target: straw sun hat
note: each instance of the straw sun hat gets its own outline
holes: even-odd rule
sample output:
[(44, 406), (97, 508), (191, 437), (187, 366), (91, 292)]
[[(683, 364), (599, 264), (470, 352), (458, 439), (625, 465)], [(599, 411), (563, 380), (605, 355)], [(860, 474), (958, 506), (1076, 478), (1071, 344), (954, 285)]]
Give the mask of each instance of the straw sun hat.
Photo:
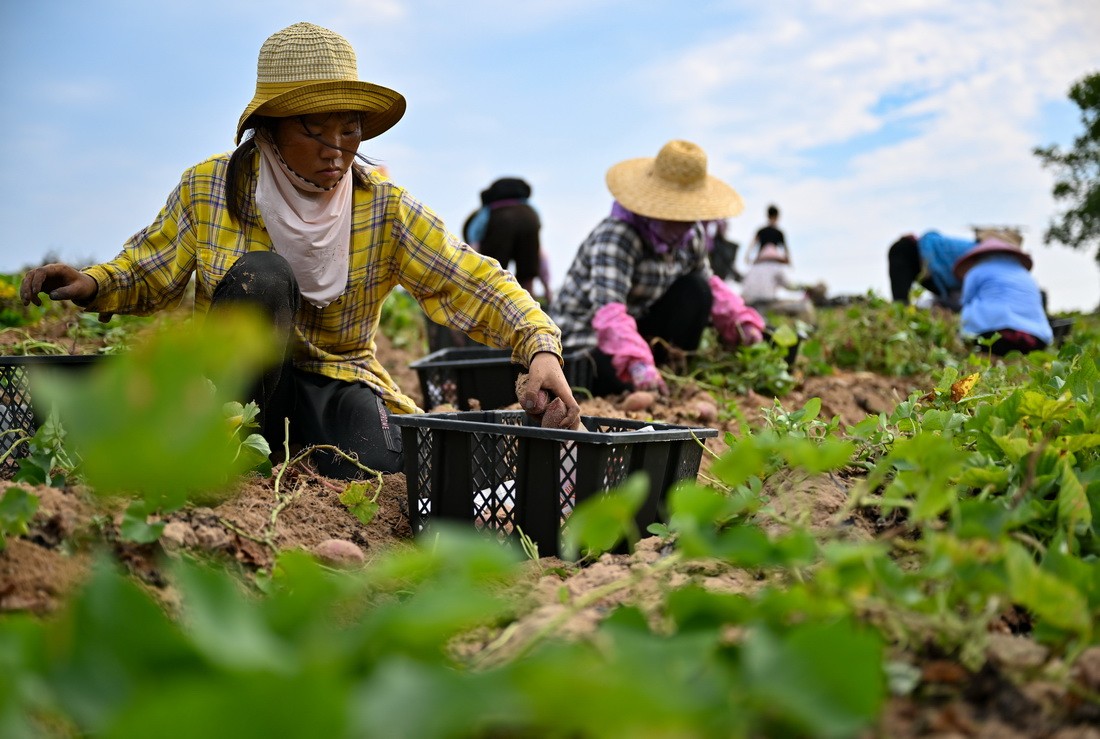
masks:
[(733, 188), (707, 173), (707, 160), (705, 152), (696, 144), (680, 140), (673, 140), (664, 145), (655, 158), (637, 158), (624, 161), (612, 166), (606, 174), (606, 183), (611, 193), (620, 204), (631, 212), (654, 219), (677, 221), (692, 221), (722, 219), (740, 214), (744, 207), (743, 199)]
[(957, 259), (953, 266), (953, 273), (958, 279), (962, 279), (966, 272), (979, 260), (988, 254), (1004, 254), (1012, 256), (1029, 271), (1034, 267), (1032, 257), (1015, 245), (997, 238), (987, 238), (978, 245), (965, 253)]
[(255, 95), (239, 119), (236, 138), (238, 143), (252, 115), (279, 117), (341, 111), (358, 111), (367, 113), (362, 122), (364, 140), (377, 136), (392, 127), (405, 113), (406, 102), (402, 95), (391, 89), (359, 80), (356, 56), (351, 44), (343, 37), (329, 30), (310, 23), (301, 22), (290, 26), (270, 36), (261, 47), (258, 59)]

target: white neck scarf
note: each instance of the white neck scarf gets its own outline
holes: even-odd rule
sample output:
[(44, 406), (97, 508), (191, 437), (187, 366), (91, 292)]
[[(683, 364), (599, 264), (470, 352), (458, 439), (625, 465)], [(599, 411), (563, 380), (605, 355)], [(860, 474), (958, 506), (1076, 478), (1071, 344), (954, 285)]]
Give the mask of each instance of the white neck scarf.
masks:
[(327, 190), (314, 185), (292, 171), (269, 141), (256, 139), (261, 153), (256, 196), (257, 205), (272, 241), (274, 250), (288, 261), (298, 282), (302, 298), (318, 308), (323, 308), (343, 294), (347, 284), (352, 212), (353, 176), (347, 172), (335, 186)]

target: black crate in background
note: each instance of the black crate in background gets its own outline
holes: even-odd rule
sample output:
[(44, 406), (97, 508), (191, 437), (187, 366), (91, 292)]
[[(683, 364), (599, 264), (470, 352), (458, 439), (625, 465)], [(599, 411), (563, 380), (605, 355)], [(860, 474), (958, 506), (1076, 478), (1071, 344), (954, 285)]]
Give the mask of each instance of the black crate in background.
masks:
[(410, 523), (415, 534), (423, 533), (434, 519), (468, 523), (503, 540), (521, 531), (538, 545), (541, 556), (560, 555), (560, 535), (576, 505), (623, 482), (634, 471), (646, 471), (650, 480), (650, 494), (635, 518), (640, 532), (663, 518), (664, 494), (677, 480), (695, 478), (702, 457), (702, 440), (717, 436), (717, 430), (620, 419), (582, 416), (583, 432), (528, 426), (532, 422), (524, 411), (494, 411), (396, 415), (393, 422), (402, 427)]
[[(515, 383), (524, 368), (511, 362), (511, 350), (486, 347), (443, 348), (411, 363), (409, 367), (417, 371), (422, 394), (422, 406), (429, 410), (445, 403), (464, 411), (470, 410), (469, 400), (476, 397), (482, 409), (489, 410), (502, 408), (516, 403)], [(587, 350), (579, 350), (563, 355), (563, 371), (571, 387), (589, 387), (593, 376), (592, 360)]]
[(44, 419), (40, 418), (35, 410), (31, 395), (30, 377), (53, 372), (81, 372), (93, 366), (104, 355), (34, 355), (30, 356), (0, 356), (0, 456), (12, 450), (0, 466), (0, 474), (9, 475), (18, 469), (18, 460), (28, 454), (26, 443), (19, 443), (13, 451), (12, 446), (22, 437), (33, 436)]

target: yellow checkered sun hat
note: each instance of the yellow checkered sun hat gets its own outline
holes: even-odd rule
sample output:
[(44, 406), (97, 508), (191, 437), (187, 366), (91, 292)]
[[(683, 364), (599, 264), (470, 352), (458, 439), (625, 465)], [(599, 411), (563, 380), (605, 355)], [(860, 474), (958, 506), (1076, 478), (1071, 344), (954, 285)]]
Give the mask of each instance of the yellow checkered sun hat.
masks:
[(406, 102), (401, 93), (359, 79), (355, 52), (349, 42), (337, 33), (310, 23), (300, 22), (269, 36), (258, 53), (256, 92), (239, 119), (236, 137), (238, 144), (244, 131), (252, 126), (249, 120), (253, 115), (280, 117), (326, 112), (357, 111), (368, 113), (363, 118), (363, 140), (380, 135), (398, 122), (405, 112)]

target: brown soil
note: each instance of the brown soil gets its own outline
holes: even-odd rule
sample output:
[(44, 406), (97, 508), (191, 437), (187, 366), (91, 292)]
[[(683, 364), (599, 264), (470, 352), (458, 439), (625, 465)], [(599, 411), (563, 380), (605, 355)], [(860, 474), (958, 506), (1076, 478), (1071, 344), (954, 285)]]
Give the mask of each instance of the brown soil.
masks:
[[(237, 562), (252, 571), (269, 568), (277, 551), (296, 549), (311, 551), (322, 542), (335, 539), (353, 543), (369, 558), (388, 547), (412, 541), (404, 474), (383, 475), (378, 513), (368, 526), (360, 523), (337, 498), (345, 485), (294, 466), (283, 477), (276, 492), (274, 478), (252, 478), (243, 482), (216, 507), (190, 507), (167, 516), (160, 543), (145, 548), (120, 543), (117, 534), (122, 508), (97, 499), (84, 488), (59, 489), (43, 486), (31, 489), (41, 500), (28, 537), (17, 539), (0, 557), (0, 610), (28, 610), (38, 613), (51, 612), (87, 569), (89, 551), (71, 546), (73, 541), (111, 540), (139, 575), (153, 584), (163, 581), (156, 560), (158, 552), (195, 551)], [(888, 410), (911, 389), (904, 381), (865, 374), (810, 378), (784, 400), (784, 406), (794, 409), (815, 395), (823, 398), (823, 416), (839, 415), (846, 424), (863, 419), (869, 410)], [(768, 481), (768, 489), (776, 492), (777, 508), (788, 518), (808, 517), (815, 526), (826, 526), (846, 500), (846, 484), (832, 476), (812, 480), (784, 475)], [(689, 386), (670, 397), (659, 397), (650, 409), (635, 411), (622, 410), (622, 396), (582, 399), (582, 415), (655, 421), (683, 425), (701, 426), (694, 402), (700, 394)], [(753, 394), (736, 399), (740, 414), (707, 425), (722, 432), (706, 444), (717, 455), (725, 450), (724, 432), (740, 433), (741, 417), (757, 426), (762, 419), (761, 408), (773, 406), (773, 399)], [(379, 343), (379, 356), (398, 382), (419, 403), (421, 396), (418, 377), (407, 365), (414, 357), (394, 348), (383, 338)], [(704, 454), (700, 470), (705, 473), (714, 457)]]
[[(407, 546), (412, 542), (404, 475), (384, 475), (378, 498), (380, 509), (370, 524), (362, 525), (337, 498), (343, 484), (294, 467), (283, 476), (276, 492), (274, 479), (248, 479), (218, 505), (188, 508), (170, 515), (158, 543), (141, 546), (121, 542), (118, 536), (121, 506), (98, 500), (83, 488), (32, 488), (41, 501), (27, 535), (12, 539), (0, 556), (0, 612), (52, 613), (84, 578), (99, 547), (106, 546), (169, 608), (174, 598), (163, 561), (184, 551), (233, 563), (247, 574), (270, 568), (276, 551), (294, 549), (316, 552), (323, 541), (338, 540), (356, 546), (366, 562), (393, 547)], [(765, 583), (755, 574), (714, 562), (692, 562), (682, 567), (649, 569), (664, 555), (659, 538), (642, 539), (631, 555), (606, 555), (584, 568), (550, 558), (529, 562), (524, 594), (530, 607), (502, 643), (499, 634), (474, 634), (459, 648), (492, 665), (551, 623), (563, 637), (580, 637), (591, 632), (615, 604), (631, 602), (655, 617), (656, 597), (668, 587), (690, 580), (724, 592), (749, 592)], [(977, 675), (952, 662), (925, 664), (925, 687), (933, 699), (893, 698), (874, 735), (897, 737), (934, 736), (1100, 738), (1099, 730), (1068, 718), (1066, 689), (1043, 682), (1017, 687), (994, 662)], [(847, 499), (848, 481), (831, 475), (813, 477), (786, 471), (764, 482), (770, 505), (786, 521), (794, 520), (861, 540), (874, 534), (870, 524), (852, 517), (838, 519)], [(827, 377), (806, 378), (782, 402), (790, 410), (814, 396), (822, 398), (822, 418), (838, 416), (845, 425), (891, 409), (915, 387), (909, 380), (843, 372)], [(623, 411), (618, 397), (583, 400), (582, 415), (656, 420), (676, 424), (699, 425), (698, 390), (685, 386), (643, 411)], [(738, 435), (743, 421), (759, 427), (763, 409), (774, 406), (774, 398), (752, 395), (717, 399), (738, 409), (706, 425)], [(381, 340), (379, 357), (402, 387), (419, 402), (418, 378), (407, 362), (415, 358)], [(605, 584), (628, 580), (631, 584), (576, 608), (576, 603)], [(1094, 664), (1095, 682), (1100, 684), (1100, 650), (1092, 650), (1084, 664)], [(717, 454), (725, 450), (724, 433), (707, 444)], [(702, 473), (710, 466), (709, 455), (704, 455)], [(572, 596), (563, 604), (562, 587)]]

